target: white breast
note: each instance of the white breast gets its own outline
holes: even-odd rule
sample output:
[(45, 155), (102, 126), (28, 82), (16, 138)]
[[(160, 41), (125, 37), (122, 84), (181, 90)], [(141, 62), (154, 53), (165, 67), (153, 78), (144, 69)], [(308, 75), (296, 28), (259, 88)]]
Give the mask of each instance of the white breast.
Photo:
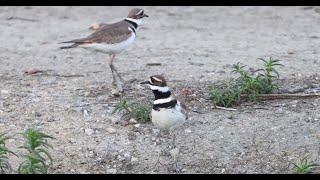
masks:
[(112, 54), (114, 53), (116, 54), (121, 52), (128, 48), (134, 41), (136, 36), (135, 33), (132, 32), (130, 37), (126, 40), (122, 42), (114, 44), (98, 43), (94, 43), (82, 45), (81, 47), (92, 51), (96, 51), (108, 54)]
[(152, 109), (152, 121), (154, 125), (158, 128), (162, 130), (169, 131), (177, 128), (181, 126), (182, 126), (186, 119), (186, 117), (181, 111), (180, 103), (179, 103), (174, 107), (176, 108), (162, 108), (158, 111), (156, 111)]

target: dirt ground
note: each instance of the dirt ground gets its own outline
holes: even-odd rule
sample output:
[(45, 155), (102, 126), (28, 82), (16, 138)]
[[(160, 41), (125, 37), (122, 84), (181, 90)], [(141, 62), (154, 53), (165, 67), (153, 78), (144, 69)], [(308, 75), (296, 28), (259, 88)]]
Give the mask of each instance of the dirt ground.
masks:
[[(189, 108), (189, 119), (182, 129), (177, 132), (178, 160), (178, 173), (296, 173), (289, 162), (297, 162), (306, 156), (310, 162), (320, 162), (320, 98), (308, 98), (264, 101), (257, 103), (246, 103), (235, 107), (238, 111), (226, 111), (212, 108), (213, 104), (209, 99), (210, 85), (234, 76), (230, 73), (232, 64), (240, 62), (253, 68), (260, 68), (262, 64), (257, 58), (266, 58), (270, 56), (282, 60), (283, 67), (279, 68), (281, 88), (283, 92), (307, 93), (318, 92), (320, 88), (319, 64), (320, 60), (320, 7), (142, 7), (149, 16), (138, 29), (136, 42), (126, 51), (116, 57), (115, 65), (125, 80), (135, 79), (123, 96), (133, 101), (145, 103), (153, 99), (152, 92), (146, 87), (139, 84), (151, 75), (162, 74), (168, 79), (168, 84), (174, 91), (176, 95), (184, 99)], [(161, 164), (157, 168), (153, 168), (160, 148), (164, 149), (170, 145), (170, 136), (164, 135), (160, 146), (156, 130), (152, 123), (138, 124), (124, 124), (118, 114), (110, 114), (118, 101), (111, 83), (111, 74), (108, 55), (92, 52), (82, 49), (59, 50), (60, 42), (88, 36), (91, 32), (88, 28), (92, 23), (101, 22), (108, 23), (123, 20), (132, 7), (90, 7), (0, 7), (0, 132), (5, 132), (10, 135), (21, 132), (31, 127), (42, 131), (57, 138), (47, 141), (55, 147), (50, 152), (55, 161), (47, 173), (172, 173), (172, 158), (166, 149), (160, 157)], [(23, 142), (21, 136), (17, 135), (7, 143), (8, 148), (21, 155), (25, 152), (18, 148)], [(15, 174), (22, 157), (9, 156)], [(179, 92), (185, 87), (193, 93), (183, 98)], [(43, 73), (25, 74), (33, 69), (41, 70)], [(148, 66), (149, 63), (161, 63), (161, 66)], [(312, 173), (320, 173), (320, 169), (312, 168)]]

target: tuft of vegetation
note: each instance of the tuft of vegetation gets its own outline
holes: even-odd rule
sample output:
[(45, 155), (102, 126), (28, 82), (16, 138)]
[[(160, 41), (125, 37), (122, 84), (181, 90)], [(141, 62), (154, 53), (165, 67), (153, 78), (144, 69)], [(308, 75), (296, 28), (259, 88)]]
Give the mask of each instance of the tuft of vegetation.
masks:
[(116, 113), (121, 114), (119, 113), (123, 113), (123, 117), (124, 117), (127, 119), (133, 118), (139, 122), (144, 123), (151, 121), (150, 112), (151, 114), (152, 106), (142, 106), (136, 103), (128, 103), (125, 99), (121, 98), (120, 99), (118, 103), (112, 113), (112, 114)]
[(296, 165), (296, 163), (290, 163), (294, 165), (294, 167), (295, 171), (299, 174), (307, 174), (311, 173), (310, 168), (315, 167), (320, 167), (320, 164), (316, 163), (309, 163), (306, 157), (300, 160), (299, 161)]
[(238, 75), (238, 78), (224, 81), (221, 87), (212, 86), (211, 91), (211, 98), (214, 102), (217, 105), (226, 107), (230, 107), (235, 105), (239, 105), (243, 97), (247, 97), (251, 101), (256, 101), (258, 96), (262, 94), (269, 94), (274, 93), (274, 91), (279, 89), (277, 81), (279, 78), (279, 74), (275, 68), (277, 66), (284, 66), (278, 62), (281, 60), (273, 59), (271, 57), (267, 60), (261, 58), (257, 59), (264, 62), (264, 68), (256, 70), (252, 73), (245, 69), (246, 66), (239, 63), (233, 65), (233, 69), (232, 72)]
[(7, 155), (12, 154), (17, 156), (14, 152), (10, 151), (6, 146), (5, 141), (11, 138), (7, 136), (5, 136), (5, 133), (1, 133), (3, 134), (0, 134), (0, 174), (4, 174), (11, 173), (12, 171), (12, 169), (10, 163), (9, 163)]
[(22, 157), (25, 157), (25, 161), (21, 163), (17, 171), (21, 174), (46, 174), (48, 168), (47, 161), (48, 157), (52, 166), (52, 159), (50, 155), (47, 150), (49, 147), (53, 149), (51, 145), (46, 142), (46, 139), (50, 138), (52, 139), (54, 138), (44, 133), (32, 129), (28, 129), (23, 133), (21, 133), (24, 137), (26, 141), (24, 145), (19, 147), (19, 148), (24, 149), (28, 151), (28, 154), (26, 154)]

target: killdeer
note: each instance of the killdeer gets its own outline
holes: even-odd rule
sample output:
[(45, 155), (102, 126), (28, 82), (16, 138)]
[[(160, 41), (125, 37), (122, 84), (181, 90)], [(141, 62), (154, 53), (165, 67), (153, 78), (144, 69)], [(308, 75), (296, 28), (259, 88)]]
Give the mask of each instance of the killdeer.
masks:
[[(173, 134), (173, 147), (175, 150), (175, 134), (174, 130), (175, 130), (183, 125), (188, 117), (187, 112), (187, 108), (184, 103), (181, 102), (176, 98), (167, 85), (167, 83), (164, 77), (160, 75), (154, 75), (149, 78), (149, 80), (141, 83), (142, 84), (148, 84), (150, 88), (153, 92), (155, 99), (153, 103), (153, 106), (151, 114), (152, 123), (161, 131), (165, 131)], [(160, 153), (158, 155), (158, 159), (157, 164), (159, 161)], [(176, 164), (176, 159), (174, 154), (174, 161)]]
[[(136, 30), (141, 23), (143, 18), (148, 16), (142, 9), (134, 8), (129, 12), (128, 17), (121, 21), (111, 24), (104, 25), (103, 27), (98, 29), (90, 35), (88, 37), (64, 42), (60, 43), (74, 43), (69, 46), (60, 47), (60, 49), (76, 48), (78, 47), (93, 51), (104, 53), (110, 55), (110, 61), (109, 65), (111, 70), (113, 79), (112, 84), (117, 86), (119, 91), (122, 92), (123, 90), (122, 83), (123, 79), (121, 77), (118, 73), (113, 63), (116, 55), (122, 52), (128, 48), (134, 41), (136, 37)], [(120, 80), (116, 82), (115, 72)]]

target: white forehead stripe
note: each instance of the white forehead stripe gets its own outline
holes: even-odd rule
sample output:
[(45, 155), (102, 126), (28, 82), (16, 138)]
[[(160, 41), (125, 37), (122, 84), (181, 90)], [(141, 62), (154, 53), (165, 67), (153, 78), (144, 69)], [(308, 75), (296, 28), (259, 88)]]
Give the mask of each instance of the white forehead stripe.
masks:
[(140, 14), (143, 10), (140, 10), (136, 15)]
[(162, 82), (162, 80), (158, 78), (154, 77), (151, 77), (154, 79), (160, 82)]
[(170, 103), (168, 102), (172, 101), (172, 97), (170, 96), (169, 98), (159, 99), (155, 100), (154, 103), (155, 104), (159, 104)]
[(157, 90), (161, 92), (168, 92), (169, 91), (169, 87), (165, 86), (167, 87), (163, 87), (157, 86), (149, 85), (150, 89), (153, 90)]

